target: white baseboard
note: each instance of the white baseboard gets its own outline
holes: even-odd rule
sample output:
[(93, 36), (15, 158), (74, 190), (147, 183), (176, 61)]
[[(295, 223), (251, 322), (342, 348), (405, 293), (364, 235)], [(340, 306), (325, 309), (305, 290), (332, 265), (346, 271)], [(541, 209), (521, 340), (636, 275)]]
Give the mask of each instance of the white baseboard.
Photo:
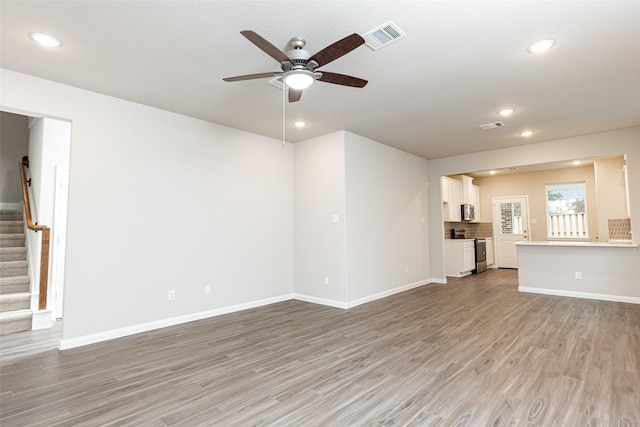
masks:
[(267, 305), (292, 299), (294, 298), (293, 294), (287, 294), (279, 296), (210, 310), (140, 324), (69, 339), (60, 339), (59, 349), (64, 350), (109, 340), (139, 333), (207, 318), (244, 310)]
[(362, 304), (383, 298), (421, 286), (432, 283), (437, 283), (439, 284), (446, 283), (446, 279), (443, 283), (441, 279), (429, 279), (405, 285), (367, 296), (347, 302), (327, 299), (301, 294), (294, 294), (294, 298), (303, 301), (327, 306), (344, 309), (348, 309)]
[(336, 308), (347, 309), (347, 305), (345, 302), (328, 299), (311, 296), (308, 295), (295, 293), (293, 298), (295, 299), (306, 302), (327, 306)]
[(52, 310), (39, 310), (37, 311), (33, 311), (32, 316), (32, 330), (35, 330), (51, 328), (53, 324), (52, 315)]
[[(96, 343), (148, 331), (226, 314), (263, 306), (292, 299), (343, 309), (347, 309), (431, 283), (442, 284), (446, 283), (446, 279), (428, 279), (409, 284), (367, 296), (348, 302), (344, 302), (301, 294), (293, 293), (246, 303), (225, 307), (164, 319), (83, 336), (69, 339), (61, 339), (58, 349), (64, 350)], [(48, 320), (51, 324), (51, 313), (48, 311)]]
[(427, 279), (422, 281), (416, 282), (398, 287), (391, 289), (378, 293), (370, 295), (354, 300), (350, 301), (346, 303), (346, 308), (350, 308), (369, 302), (383, 298), (402, 292), (425, 285), (431, 283), (431, 279)]
[(629, 303), (636, 304), (640, 304), (640, 297), (631, 297), (615, 295), (594, 293), (571, 291), (567, 291), (552, 289), (519, 286), (517, 291), (523, 292), (559, 296), (607, 301)]
[(447, 280), (446, 277), (444, 278), (431, 278), (430, 281), (431, 283), (438, 284), (447, 284)]

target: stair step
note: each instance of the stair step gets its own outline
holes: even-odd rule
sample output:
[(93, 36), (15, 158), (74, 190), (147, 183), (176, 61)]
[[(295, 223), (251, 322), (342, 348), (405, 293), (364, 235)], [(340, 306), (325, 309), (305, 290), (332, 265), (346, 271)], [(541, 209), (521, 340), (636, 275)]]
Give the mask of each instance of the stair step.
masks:
[(5, 262), (0, 262), (0, 277), (24, 276), (28, 275), (28, 265), (27, 261), (7, 261)]
[(0, 294), (0, 312), (8, 312), (26, 309), (30, 309), (30, 302), (31, 296), (29, 292), (24, 292), (22, 293)]
[(23, 219), (23, 215), (22, 210), (3, 210), (1, 211), (0, 212), (0, 221), (22, 221)]
[(32, 311), (29, 309), (22, 309), (24, 310), (19, 310), (7, 312), (0, 312), (0, 335), (5, 335), (11, 333), (32, 330)]
[(27, 251), (25, 247), (0, 247), (0, 262), (13, 261), (26, 261)]
[(24, 229), (24, 221), (0, 221), (0, 234), (18, 234), (23, 233)]
[(0, 295), (5, 294), (19, 293), (30, 292), (30, 278), (27, 276), (14, 276), (12, 277), (6, 277), (0, 278)]
[(25, 237), (24, 233), (15, 233), (13, 234), (0, 234), (0, 247), (25, 247)]

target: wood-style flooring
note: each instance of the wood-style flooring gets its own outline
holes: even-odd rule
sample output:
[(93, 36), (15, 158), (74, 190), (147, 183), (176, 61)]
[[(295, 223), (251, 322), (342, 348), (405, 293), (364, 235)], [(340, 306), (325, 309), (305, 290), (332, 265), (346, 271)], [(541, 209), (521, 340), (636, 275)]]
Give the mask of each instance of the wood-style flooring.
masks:
[[(428, 285), (347, 310), (337, 309), (293, 300), (69, 350), (3, 351), (0, 375), (1, 426), (95, 426), (118, 425), (145, 426), (437, 426), (640, 426), (640, 305), (517, 293), (517, 272), (512, 270), (490, 270), (483, 274), (449, 280), (448, 285)], [(4, 337), (0, 344), (10, 346), (13, 338)]]

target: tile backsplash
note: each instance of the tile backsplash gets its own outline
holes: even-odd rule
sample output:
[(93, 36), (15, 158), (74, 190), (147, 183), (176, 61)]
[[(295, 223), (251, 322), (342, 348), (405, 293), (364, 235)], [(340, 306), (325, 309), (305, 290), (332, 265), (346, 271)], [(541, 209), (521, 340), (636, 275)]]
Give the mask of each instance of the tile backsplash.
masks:
[(466, 238), (482, 238), (493, 237), (493, 228), (491, 222), (482, 223), (484, 222), (477, 223), (463, 222), (445, 222), (444, 225), (445, 239), (451, 239), (451, 230), (455, 228), (457, 229), (462, 228), (466, 230), (465, 235)]
[(631, 240), (631, 218), (624, 218), (622, 219), (608, 219), (608, 223), (609, 239), (616, 240)]

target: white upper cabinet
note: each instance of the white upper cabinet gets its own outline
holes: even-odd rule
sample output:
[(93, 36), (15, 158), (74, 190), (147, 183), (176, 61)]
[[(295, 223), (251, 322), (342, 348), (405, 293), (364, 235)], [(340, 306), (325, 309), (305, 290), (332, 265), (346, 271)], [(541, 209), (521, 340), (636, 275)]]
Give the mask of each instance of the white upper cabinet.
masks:
[(461, 193), (460, 204), (470, 204), (474, 206), (475, 210), (475, 218), (472, 222), (480, 222), (480, 187), (476, 185), (473, 185), (473, 178), (469, 176), (465, 175), (457, 175), (454, 177), (460, 180), (454, 180), (461, 184)]
[(462, 202), (462, 184), (460, 181), (446, 177), (442, 177), (442, 190), (443, 212), (443, 220), (451, 222), (461, 222), (461, 211), (460, 207)]
[(462, 183), (462, 203), (467, 204), (473, 204), (475, 207), (475, 203), (472, 202), (472, 192), (473, 183), (472, 185), (473, 178), (465, 175), (461, 175)]

